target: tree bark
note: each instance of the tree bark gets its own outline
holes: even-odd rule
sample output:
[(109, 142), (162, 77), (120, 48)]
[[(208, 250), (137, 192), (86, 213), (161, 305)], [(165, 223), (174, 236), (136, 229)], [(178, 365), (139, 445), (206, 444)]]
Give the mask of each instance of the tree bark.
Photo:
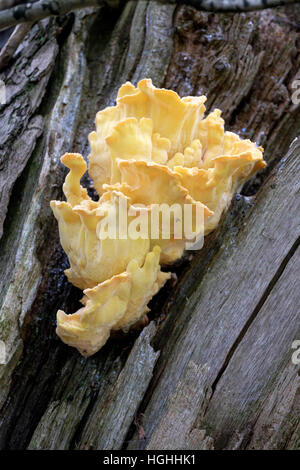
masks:
[[(299, 448), (299, 395), (296, 365), (292, 363), (292, 342), (299, 337), (299, 300), (296, 279), (299, 268), (298, 180), (300, 141), (291, 142), (299, 135), (300, 106), (292, 102), (293, 84), (299, 73), (299, 5), (250, 13), (205, 13), (188, 6), (141, 0), (111, 10), (108, 6), (80, 11), (64, 17), (46, 19), (36, 24), (26, 37), (10, 65), (0, 75), (7, 88), (7, 103), (0, 108), (1, 216), (3, 234), (0, 244), (0, 339), (6, 343), (6, 363), (0, 366), (0, 448), (7, 449), (197, 449)], [(81, 292), (70, 285), (64, 276), (67, 260), (59, 242), (57, 225), (49, 207), (49, 200), (60, 198), (65, 172), (58, 159), (66, 150), (88, 154), (87, 134), (92, 130), (96, 111), (114, 103), (118, 87), (127, 80), (136, 81), (151, 77), (155, 85), (173, 89), (182, 96), (207, 94), (207, 109), (222, 108), (227, 128), (264, 146), (268, 169), (244, 186), (215, 232), (208, 236), (201, 251), (187, 255), (172, 271), (177, 274), (152, 301), (149, 327), (110, 340), (94, 357), (86, 359), (60, 341), (55, 334), (56, 310), (60, 308), (71, 313), (78, 308)], [(85, 185), (90, 189), (90, 181), (86, 176)]]
[[(35, 2), (17, 2), (17, 7), (5, 9), (0, 15), (0, 30), (12, 26), (30, 21), (35, 22), (41, 19), (49, 17), (62, 15), (82, 8), (101, 6), (104, 1), (110, 6), (118, 7), (122, 0), (37, 0), (34, 5), (29, 4)], [(202, 11), (221, 12), (253, 11), (298, 3), (300, 0), (268, 0), (268, 2), (261, 0), (213, 0), (170, 0), (170, 3), (178, 4), (183, 3), (188, 4)], [(169, 3), (165, 0), (158, 0), (162, 3)]]

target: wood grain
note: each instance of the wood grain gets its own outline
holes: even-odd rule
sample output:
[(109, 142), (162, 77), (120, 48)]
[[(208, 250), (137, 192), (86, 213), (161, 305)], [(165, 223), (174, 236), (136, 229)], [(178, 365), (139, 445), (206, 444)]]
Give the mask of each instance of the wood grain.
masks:
[(299, 444), (300, 435), (296, 428), (299, 424), (299, 366), (292, 363), (291, 356), (292, 351), (291, 346), (294, 340), (300, 337), (300, 292), (299, 287), (300, 251), (299, 246), (288, 262), (279, 278), (269, 294), (255, 319), (240, 342), (218, 382), (213, 396), (200, 426), (207, 423), (214, 438), (217, 448), (223, 448), (278, 449), (291, 446), (297, 448)]
[[(256, 374), (261, 372), (265, 390), (258, 384), (261, 402), (268, 397), (268, 384), (262, 362), (266, 353), (265, 366), (274, 365), (273, 374), (280, 373), (280, 363), (284, 360), (291, 362), (291, 344), (299, 326), (299, 297), (296, 287), (296, 261), (291, 262), (293, 269), (292, 273), (288, 270), (284, 286), (276, 285), (290, 256), (298, 257), (294, 251), (299, 242), (300, 226), (297, 216), (299, 209), (299, 165), (300, 143), (299, 138), (291, 148), (276, 180), (276, 187), (272, 188), (274, 182), (269, 181), (258, 195), (254, 207), (237, 239), (221, 249), (201, 282), (194, 281), (194, 291), (183, 307), (182, 317), (191, 318), (183, 325), (175, 343), (169, 346), (168, 355), (162, 355), (158, 368), (162, 369), (159, 379), (143, 414), (143, 425), (148, 440), (141, 443), (142, 448), (153, 449), (165, 448), (172, 449), (189, 448), (188, 439), (198, 420), (202, 422), (201, 417), (216, 399), (219, 388), (222, 396), (208, 418), (209, 428), (216, 420), (215, 429), (216, 434), (223, 416), (221, 444), (217, 440), (216, 447), (223, 447), (232, 432), (240, 433), (238, 421), (245, 419), (248, 429), (243, 431), (248, 437), (251, 430), (251, 421), (233, 401), (235, 397), (240, 397), (240, 407), (250, 406), (253, 395), (250, 380), (256, 380), (255, 374), (249, 377), (247, 382), (241, 375), (245, 366), (245, 375), (250, 372), (250, 363)], [(248, 329), (258, 315), (259, 321), (265, 310), (271, 315), (266, 306), (261, 310), (272, 290), (274, 300), (285, 319), (276, 323), (274, 343), (270, 334), (269, 318), (261, 320), (265, 327), (250, 334)], [(293, 293), (291, 303), (287, 303), (283, 291)], [(246, 342), (248, 349), (242, 356), (237, 354)], [(225, 369), (229, 383), (222, 388)], [(230, 374), (231, 364), (235, 364), (234, 374)], [(258, 331), (257, 345), (253, 344)], [(230, 419), (236, 422), (230, 426)], [(280, 399), (288, 399), (288, 395)], [(237, 362), (232, 361), (238, 356)], [(226, 400), (230, 403), (227, 407)]]
[[(296, 289), (292, 287), (298, 232), (297, 216), (299, 140), (286, 157), (290, 144), (299, 133), (300, 106), (291, 102), (292, 84), (299, 74), (299, 6), (244, 14), (214, 14), (200, 12), (190, 7), (143, 0), (128, 2), (117, 9), (91, 9), (64, 17), (40, 22), (1, 76), (17, 92), (0, 112), (4, 157), (0, 180), (4, 202), (1, 206), (4, 223), (3, 237), (0, 242), (0, 337), (7, 345), (7, 363), (0, 366), (0, 447), (5, 449), (44, 448), (171, 448), (178, 445), (184, 448), (299, 448), (299, 411), (295, 366), (290, 364), (290, 342), (297, 331)], [(174, 89), (181, 95), (208, 94), (208, 110), (217, 107), (223, 109), (227, 128), (264, 145), (269, 169), (250, 182), (236, 198), (217, 230), (208, 236), (200, 253), (189, 253), (173, 270), (177, 274), (151, 302), (151, 326), (142, 332), (136, 331), (110, 341), (98, 354), (87, 360), (60, 342), (55, 333), (55, 318), (58, 307), (70, 313), (78, 308), (81, 293), (68, 283), (63, 273), (68, 264), (59, 242), (57, 226), (49, 208), (49, 200), (62, 198), (61, 188), (65, 172), (58, 158), (66, 151), (89, 152), (87, 139), (97, 110), (113, 104), (118, 87), (126, 80), (137, 81), (147, 75), (156, 85)], [(82, 180), (93, 196), (91, 181), (86, 177)], [(291, 293), (286, 301), (282, 291)], [(265, 348), (269, 356), (264, 363)]]

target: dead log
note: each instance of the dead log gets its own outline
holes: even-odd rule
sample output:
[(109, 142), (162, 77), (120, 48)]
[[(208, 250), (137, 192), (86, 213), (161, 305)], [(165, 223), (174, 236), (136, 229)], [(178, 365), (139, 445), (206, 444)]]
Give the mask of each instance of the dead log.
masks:
[[(0, 339), (6, 343), (6, 363), (0, 366), (0, 448), (5, 449), (98, 449), (299, 448), (297, 368), (291, 361), (293, 339), (299, 339), (299, 297), (295, 286), (298, 261), (298, 202), (299, 139), (289, 146), (299, 133), (300, 107), (291, 101), (293, 83), (299, 71), (299, 33), (300, 9), (297, 5), (259, 12), (235, 14), (204, 13), (187, 6), (142, 0), (131, 1), (117, 9), (89, 9), (64, 17), (46, 19), (34, 25), (10, 65), (0, 75), (7, 87), (8, 99), (0, 108), (0, 144), (1, 158), (0, 187), (3, 230), (0, 267)], [(155, 85), (174, 89), (181, 95), (208, 94), (208, 109), (222, 108), (228, 128), (265, 146), (268, 170), (248, 184), (236, 199), (217, 230), (208, 237), (202, 251), (187, 255), (175, 269), (179, 282), (170, 282), (151, 302), (151, 324), (141, 332), (134, 331), (123, 337), (110, 340), (98, 354), (87, 359), (61, 343), (55, 334), (55, 318), (58, 307), (70, 313), (77, 309), (81, 292), (71, 286), (63, 274), (68, 262), (59, 244), (57, 226), (49, 208), (49, 200), (60, 197), (64, 173), (58, 157), (66, 151), (88, 152), (87, 136), (97, 111), (113, 103), (119, 86), (128, 79), (135, 82), (144, 77), (152, 78)]]

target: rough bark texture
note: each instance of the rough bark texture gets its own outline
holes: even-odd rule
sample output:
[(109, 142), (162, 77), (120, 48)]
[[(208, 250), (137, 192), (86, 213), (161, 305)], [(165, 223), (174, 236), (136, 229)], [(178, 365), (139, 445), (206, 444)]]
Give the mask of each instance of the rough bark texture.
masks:
[[(7, 345), (6, 364), (0, 365), (0, 396), (1, 410), (0, 447), (7, 449), (194, 449), (299, 448), (299, 366), (292, 364), (292, 342), (299, 337), (299, 288), (296, 284), (299, 267), (299, 165), (300, 141), (296, 140), (300, 127), (300, 106), (291, 103), (292, 85), (299, 71), (300, 9), (296, 6), (245, 14), (217, 14), (200, 12), (190, 7), (142, 0), (130, 2), (118, 9), (85, 10), (62, 18), (44, 20), (34, 26), (11, 63), (0, 76), (7, 86), (8, 102), (1, 107), (0, 149), (1, 153), (0, 187), (3, 234), (0, 244), (1, 338)], [(118, 88), (126, 79), (135, 82), (144, 77), (152, 78), (155, 85), (174, 89), (181, 95), (208, 94), (208, 109), (222, 108), (228, 128), (265, 146), (268, 169), (245, 186), (216, 231), (209, 236), (200, 252), (189, 254), (172, 270), (177, 274), (151, 302), (151, 324), (141, 332), (135, 331), (110, 341), (99, 353), (88, 359), (62, 344), (55, 334), (55, 318), (58, 307), (70, 313), (77, 309), (81, 292), (71, 286), (62, 273), (68, 263), (59, 243), (57, 226), (49, 208), (49, 200), (61, 197), (61, 188), (65, 174), (58, 158), (67, 150), (88, 154), (87, 134), (92, 130), (95, 113), (113, 102)]]

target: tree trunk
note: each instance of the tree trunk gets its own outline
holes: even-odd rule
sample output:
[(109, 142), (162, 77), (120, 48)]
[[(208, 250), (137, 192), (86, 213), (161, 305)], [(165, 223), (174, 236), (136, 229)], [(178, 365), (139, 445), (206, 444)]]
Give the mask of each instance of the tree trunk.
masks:
[[(6, 103), (0, 107), (0, 155), (0, 223), (3, 228), (0, 251), (1, 294), (0, 337), (6, 346), (6, 363), (0, 366), (0, 402), (1, 408), (0, 447), (4, 449), (263, 449), (300, 448), (298, 367), (292, 361), (292, 342), (299, 338), (299, 290), (296, 281), (299, 270), (298, 225), (300, 139), (293, 142), (300, 132), (300, 106), (292, 103), (293, 83), (299, 71), (300, 9), (298, 5), (252, 13), (222, 14), (204, 13), (187, 6), (142, 0), (129, 2), (117, 9), (88, 9), (62, 17), (42, 20), (34, 26), (8, 66), (0, 75), (6, 86)], [(174, 89), (182, 96), (207, 94), (207, 109), (222, 108), (227, 128), (264, 146), (268, 169), (247, 184), (233, 202), (216, 231), (208, 236), (201, 251), (187, 254), (172, 270), (177, 274), (151, 302), (150, 325), (142, 330), (111, 339), (99, 353), (87, 360), (61, 342), (55, 333), (56, 310), (60, 308), (71, 313), (78, 308), (81, 292), (69, 284), (64, 275), (67, 259), (60, 245), (57, 225), (49, 207), (49, 200), (62, 198), (61, 189), (65, 174), (59, 159), (66, 150), (88, 154), (87, 134), (93, 129), (96, 111), (114, 103), (118, 87), (128, 79), (136, 83), (141, 78), (151, 78), (156, 86)]]

